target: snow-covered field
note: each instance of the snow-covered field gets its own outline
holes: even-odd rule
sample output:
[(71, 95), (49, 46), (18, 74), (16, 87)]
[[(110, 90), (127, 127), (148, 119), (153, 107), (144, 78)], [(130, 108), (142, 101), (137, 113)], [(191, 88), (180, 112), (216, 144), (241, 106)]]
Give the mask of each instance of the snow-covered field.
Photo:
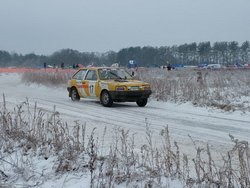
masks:
[[(89, 135), (96, 126), (95, 132), (96, 136), (102, 138), (105, 130), (105, 139), (103, 142), (103, 153), (109, 149), (109, 146), (112, 142), (117, 128), (128, 130), (130, 135), (134, 135), (136, 149), (140, 151), (141, 146), (148, 142), (146, 135), (146, 128), (149, 127), (153, 135), (153, 145), (158, 146), (162, 143), (161, 130), (168, 126), (170, 134), (171, 140), (177, 142), (180, 148), (181, 153), (185, 153), (190, 158), (195, 158), (196, 153), (195, 146), (206, 148), (206, 144), (209, 144), (212, 155), (215, 162), (220, 163), (221, 157), (226, 152), (233, 148), (233, 144), (230, 139), (229, 134), (233, 135), (235, 139), (244, 140), (250, 143), (250, 116), (249, 112), (243, 113), (239, 111), (231, 112), (226, 112), (213, 108), (207, 108), (195, 107), (189, 103), (177, 104), (152, 100), (143, 108), (138, 107), (135, 103), (116, 103), (110, 108), (105, 108), (96, 100), (81, 100), (78, 102), (72, 102), (68, 95), (66, 88), (57, 88), (34, 84), (28, 85), (21, 82), (20, 74), (14, 73), (0, 73), (0, 94), (4, 94), (8, 110), (12, 111), (15, 106), (27, 100), (31, 107), (37, 105), (38, 108), (43, 110), (49, 114), (54, 112), (55, 110), (59, 112), (61, 121), (67, 122), (70, 127), (76, 121), (80, 124), (86, 124), (86, 134)], [(40, 187), (90, 187), (90, 173), (84, 172), (70, 173), (59, 176), (52, 175), (53, 158), (43, 161), (33, 158), (34, 162), (39, 168), (43, 169), (46, 173), (51, 174), (51, 178), (44, 182)], [(172, 180), (169, 187), (180, 187), (179, 183)], [(14, 187), (25, 187), (21, 179)], [(0, 103), (0, 108), (3, 108), (3, 97)], [(120, 187), (126, 187), (126, 185), (121, 184)], [(0, 187), (3, 184), (0, 178)], [(5, 169), (0, 167), (3, 172)]]

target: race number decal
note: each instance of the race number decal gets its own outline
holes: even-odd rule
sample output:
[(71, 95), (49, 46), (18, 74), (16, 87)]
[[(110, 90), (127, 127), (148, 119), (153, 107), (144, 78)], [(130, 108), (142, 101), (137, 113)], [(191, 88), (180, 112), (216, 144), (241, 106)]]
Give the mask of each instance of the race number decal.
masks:
[(91, 81), (93, 82), (91, 82), (90, 80), (89, 85), (89, 90), (90, 96), (96, 96), (95, 91), (95, 86), (96, 82)]

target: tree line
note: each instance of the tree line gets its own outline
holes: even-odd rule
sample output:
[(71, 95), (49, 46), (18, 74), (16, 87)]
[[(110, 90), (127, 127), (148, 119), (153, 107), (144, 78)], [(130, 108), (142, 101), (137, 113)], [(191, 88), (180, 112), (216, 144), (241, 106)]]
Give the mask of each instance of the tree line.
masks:
[(209, 42), (194, 43), (170, 46), (152, 47), (153, 46), (135, 47), (123, 48), (117, 52), (109, 51), (105, 53), (91, 52), (81, 52), (71, 49), (62, 49), (46, 56), (44, 55), (37, 55), (33, 53), (25, 54), (25, 55), (14, 53), (16, 52), (10, 53), (0, 49), (0, 67), (8, 67), (12, 66), (19, 67), (25, 67), (36, 68), (43, 65), (45, 63), (48, 65), (55, 65), (59, 66), (63, 62), (66, 67), (71, 67), (74, 65), (79, 63), (85, 66), (93, 63), (96, 66), (100, 66), (104, 65), (109, 66), (117, 62), (120, 66), (126, 66), (130, 60), (136, 60), (139, 66), (146, 66), (150, 64), (166, 65), (167, 61), (174, 64), (198, 65), (203, 63), (216, 64), (220, 64), (225, 66), (229, 66), (233, 64), (237, 61), (243, 64), (250, 63), (250, 45), (249, 41), (246, 41), (240, 45), (237, 41), (233, 41), (231, 42), (216, 42), (212, 44)]

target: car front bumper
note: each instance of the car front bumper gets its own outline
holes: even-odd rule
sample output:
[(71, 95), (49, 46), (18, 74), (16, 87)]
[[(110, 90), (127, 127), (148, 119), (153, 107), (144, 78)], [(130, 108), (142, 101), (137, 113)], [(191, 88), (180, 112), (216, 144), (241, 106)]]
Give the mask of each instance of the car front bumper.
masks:
[(150, 98), (149, 97), (152, 93), (152, 91), (150, 90), (145, 90), (141, 91), (109, 91), (110, 94), (113, 100), (119, 102), (123, 102), (127, 101), (130, 102), (134, 102), (140, 99), (146, 98)]

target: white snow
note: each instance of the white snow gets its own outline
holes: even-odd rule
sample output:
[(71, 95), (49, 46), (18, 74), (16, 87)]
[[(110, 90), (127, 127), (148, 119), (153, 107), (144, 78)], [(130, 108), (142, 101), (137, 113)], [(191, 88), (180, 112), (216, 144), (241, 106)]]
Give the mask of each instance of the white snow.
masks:
[[(66, 88), (53, 88), (35, 84), (29, 85), (21, 83), (20, 75), (15, 73), (5, 74), (7, 73), (0, 73), (0, 93), (5, 95), (5, 99), (8, 105), (9, 110), (15, 106), (28, 99), (30, 105), (34, 106), (36, 102), (38, 107), (48, 112), (53, 112), (54, 106), (59, 113), (62, 120), (70, 124), (77, 120), (81, 124), (86, 124), (88, 128), (87, 135), (96, 126), (96, 134), (101, 136), (105, 127), (107, 128), (106, 137), (111, 139), (114, 132), (114, 127), (123, 128), (130, 131), (130, 134), (135, 134), (135, 142), (138, 147), (142, 146), (140, 144), (146, 142), (145, 133), (146, 122), (153, 132), (155, 143), (157, 145), (157, 138), (161, 139), (158, 132), (168, 126), (172, 140), (176, 140), (180, 147), (180, 151), (194, 157), (194, 145), (190, 137), (195, 141), (204, 147), (208, 143), (216, 159), (220, 160), (220, 155), (224, 152), (230, 150), (233, 145), (229, 138), (229, 134), (233, 135), (236, 139), (250, 141), (250, 118), (249, 113), (243, 113), (239, 111), (231, 112), (224, 112), (219, 109), (195, 107), (191, 103), (177, 104), (166, 102), (162, 102), (150, 100), (146, 106), (142, 108), (137, 106), (136, 103), (116, 103), (110, 108), (106, 108), (101, 105), (98, 100), (90, 100), (82, 99), (78, 102), (72, 102), (68, 95)], [(66, 174), (56, 179), (44, 183), (41, 187), (86, 187), (90, 184), (89, 173), (83, 172), (81, 176), (72, 174)], [(35, 159), (38, 166), (49, 169), (53, 166), (53, 158), (47, 161)], [(105, 140), (107, 147), (111, 140)], [(178, 186), (178, 183), (173, 181), (173, 185)], [(4, 101), (0, 100), (0, 107)]]

